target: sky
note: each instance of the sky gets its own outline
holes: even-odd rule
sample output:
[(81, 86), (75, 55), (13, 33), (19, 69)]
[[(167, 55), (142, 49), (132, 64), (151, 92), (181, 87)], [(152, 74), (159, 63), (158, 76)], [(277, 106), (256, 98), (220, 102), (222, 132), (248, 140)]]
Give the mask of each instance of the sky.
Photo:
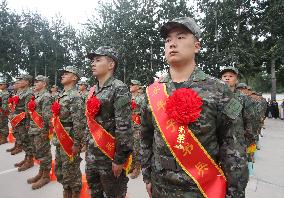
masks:
[[(46, 18), (50, 19), (56, 15), (60, 14), (66, 22), (77, 28), (80, 28), (82, 23), (86, 22), (88, 18), (95, 14), (95, 9), (98, 4), (98, 0), (7, 0), (8, 6), (11, 10), (15, 10), (16, 12), (20, 12), (23, 10), (27, 10), (36, 11)], [(106, 1), (108, 0), (101, 0)]]

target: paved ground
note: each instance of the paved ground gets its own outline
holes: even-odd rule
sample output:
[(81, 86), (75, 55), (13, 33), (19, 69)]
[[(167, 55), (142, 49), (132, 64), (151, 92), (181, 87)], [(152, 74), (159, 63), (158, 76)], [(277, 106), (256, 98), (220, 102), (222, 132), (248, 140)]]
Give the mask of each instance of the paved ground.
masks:
[[(256, 162), (254, 166), (254, 174), (250, 179), (250, 181), (247, 187), (246, 196), (248, 198), (284, 198), (284, 120), (273, 120), (271, 119), (266, 121), (266, 128), (263, 132), (264, 136), (261, 140), (261, 150), (257, 152)], [(23, 159), (24, 155), (23, 153), (13, 156), (4, 151), (8, 148), (12, 146), (12, 144), (0, 145), (0, 198), (62, 198), (62, 192), (61, 185), (56, 182), (52, 182), (44, 188), (34, 191), (31, 188), (26, 182), (27, 178), (36, 174), (38, 166), (36, 166), (24, 172), (18, 172), (13, 166), (13, 164)], [(142, 181), (141, 175), (137, 180), (131, 180), (128, 187), (129, 191), (128, 194), (129, 198), (148, 198), (145, 190), (145, 186)], [(82, 172), (84, 169), (84, 163), (81, 164)]]

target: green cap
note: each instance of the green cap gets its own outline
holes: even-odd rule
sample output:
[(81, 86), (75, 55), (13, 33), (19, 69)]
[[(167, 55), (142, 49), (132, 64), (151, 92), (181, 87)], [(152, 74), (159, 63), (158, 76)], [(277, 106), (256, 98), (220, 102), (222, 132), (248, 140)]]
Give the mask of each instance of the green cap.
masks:
[(67, 72), (75, 74), (79, 79), (80, 77), (80, 73), (78, 69), (74, 66), (67, 66), (59, 71), (63, 72)]
[(35, 81), (42, 81), (48, 83), (49, 82), (49, 78), (45, 76), (41, 75), (39, 75), (35, 77)]
[(239, 73), (238, 69), (236, 67), (230, 66), (226, 66), (228, 67), (223, 68), (220, 73), (222, 75), (226, 72), (228, 72), (229, 71), (234, 73), (238, 75)]
[(90, 84), (88, 82), (84, 80), (81, 80), (76, 84), (80, 85), (84, 85), (88, 86)]
[(19, 80), (25, 80), (31, 83), (33, 79), (33, 77), (31, 75), (27, 74), (21, 74), (21, 75), (16, 77), (17, 82)]
[(131, 84), (136, 85), (137, 85), (141, 86), (141, 82), (137, 80), (131, 80)]
[(247, 88), (247, 84), (245, 83), (240, 83), (236, 86), (237, 90), (239, 88), (245, 88), (246, 89)]
[(196, 24), (195, 20), (189, 17), (180, 17), (182, 18), (177, 18), (164, 24), (160, 29), (160, 33), (161, 37), (165, 39), (170, 31), (175, 28), (178, 27), (182, 27), (186, 29), (192, 33), (197, 39), (200, 39), (201, 35), (201, 30), (197, 23)]
[(118, 63), (118, 53), (113, 47), (107, 46), (102, 46), (100, 47), (93, 52), (89, 53), (87, 56), (91, 61), (94, 57), (99, 56), (107, 56), (111, 58), (117, 63)]

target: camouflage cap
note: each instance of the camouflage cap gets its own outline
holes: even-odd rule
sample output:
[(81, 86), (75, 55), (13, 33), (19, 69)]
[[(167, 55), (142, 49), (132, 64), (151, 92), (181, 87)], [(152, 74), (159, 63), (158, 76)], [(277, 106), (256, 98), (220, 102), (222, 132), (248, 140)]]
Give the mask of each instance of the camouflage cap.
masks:
[(42, 81), (48, 83), (49, 82), (49, 78), (45, 76), (41, 75), (39, 75), (35, 77), (35, 81)]
[(7, 79), (5, 78), (0, 78), (0, 84), (8, 84), (7, 81)]
[(137, 80), (131, 80), (131, 84), (136, 85), (137, 85), (141, 86), (141, 82)]
[(107, 56), (111, 58), (117, 63), (118, 63), (118, 53), (113, 47), (107, 46), (102, 46), (100, 47), (93, 52), (89, 53), (87, 56), (91, 61), (94, 57), (99, 56)]
[(80, 77), (80, 73), (78, 69), (74, 66), (67, 66), (59, 71), (63, 72), (67, 72), (75, 74), (79, 79)]
[(33, 77), (31, 75), (27, 74), (21, 74), (21, 75), (16, 77), (17, 82), (19, 80), (25, 80), (31, 83), (33, 79)]
[(253, 89), (249, 86), (247, 86), (248, 91), (249, 90), (251, 90)]
[(239, 88), (247, 88), (248, 87), (246, 83), (240, 83), (236, 86), (237, 90)]
[(226, 72), (230, 71), (238, 75), (239, 73), (238, 69), (236, 67), (230, 66), (226, 66), (228, 67), (223, 68), (220, 73), (222, 75)]
[(84, 80), (81, 80), (76, 84), (81, 85), (87, 85), (88, 87), (89, 83), (88, 82)]
[(200, 39), (201, 35), (201, 30), (197, 23), (196, 24), (195, 20), (189, 17), (180, 17), (182, 18), (177, 18), (164, 24), (160, 29), (160, 33), (161, 37), (165, 39), (170, 31), (174, 28), (178, 27), (182, 27), (188, 30), (198, 39)]

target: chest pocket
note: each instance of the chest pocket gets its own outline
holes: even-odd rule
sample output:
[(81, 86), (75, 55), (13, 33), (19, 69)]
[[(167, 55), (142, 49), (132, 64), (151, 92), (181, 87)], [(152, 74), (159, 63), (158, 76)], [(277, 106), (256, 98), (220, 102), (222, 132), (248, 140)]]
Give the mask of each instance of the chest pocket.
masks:
[(114, 117), (114, 111), (113, 104), (114, 92), (108, 89), (104, 89), (96, 95), (99, 99), (101, 102), (100, 111), (99, 113), (102, 120), (102, 121), (106, 121), (111, 118)]
[(65, 119), (69, 117), (70, 117), (71, 113), (70, 115), (70, 102), (71, 102), (68, 96), (63, 96), (62, 99), (61, 97), (59, 101), (60, 105), (60, 117), (61, 119)]
[(223, 111), (225, 115), (226, 115), (230, 118), (234, 120), (235, 119), (239, 116), (242, 111), (243, 106), (242, 105), (237, 99), (233, 98), (229, 101), (230, 102), (226, 104), (224, 108), (224, 111)]

